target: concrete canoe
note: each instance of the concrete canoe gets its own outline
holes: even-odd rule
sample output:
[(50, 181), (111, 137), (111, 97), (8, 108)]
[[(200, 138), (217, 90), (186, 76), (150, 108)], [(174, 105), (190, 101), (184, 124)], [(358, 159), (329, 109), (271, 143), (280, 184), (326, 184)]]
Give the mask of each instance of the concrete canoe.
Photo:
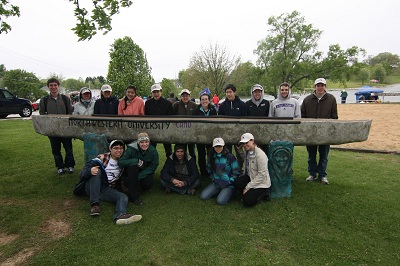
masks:
[(109, 140), (120, 139), (127, 142), (135, 140), (139, 132), (147, 132), (151, 140), (161, 143), (187, 143), (210, 144), (215, 137), (222, 137), (226, 143), (238, 143), (241, 135), (246, 132), (253, 133), (258, 144), (269, 144), (271, 140), (282, 140), (289, 141), (296, 145), (308, 145), (331, 144), (335, 145), (354, 142), (359, 142), (367, 140), (372, 121), (368, 120), (305, 119), (293, 119), (287, 118), (281, 119), (253, 117), (246, 117), (242, 118), (218, 116), (207, 117), (187, 116), (86, 116), (64, 115), (41, 115), (32, 117), (34, 129), (37, 133), (48, 136), (58, 136), (82, 139), (83, 134), (88, 133), (105, 134)]

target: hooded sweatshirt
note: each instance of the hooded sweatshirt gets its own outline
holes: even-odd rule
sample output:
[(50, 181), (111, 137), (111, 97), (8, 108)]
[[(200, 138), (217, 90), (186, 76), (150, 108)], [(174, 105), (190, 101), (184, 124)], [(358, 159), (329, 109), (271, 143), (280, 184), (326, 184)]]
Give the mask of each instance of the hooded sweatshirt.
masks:
[[(80, 90), (79, 96), (79, 100), (76, 104), (75, 102), (74, 108), (73, 115), (92, 115), (94, 111), (95, 100), (93, 99), (91, 90), (85, 87), (81, 89)], [(84, 89), (89, 90), (90, 94), (90, 99), (88, 100), (84, 100), (82, 96), (82, 92)]]
[(254, 97), (253, 92), (251, 95), (251, 99), (246, 102), (247, 115), (250, 116), (261, 116), (268, 117), (268, 116), (270, 105), (269, 101), (265, 100), (264, 97), (264, 91), (262, 88), (262, 92), (260, 100), (257, 101)]
[(301, 118), (301, 114), (300, 105), (297, 99), (291, 97), (291, 89), (289, 88), (288, 96), (286, 98), (282, 97), (281, 92), (279, 89), (278, 98), (274, 100), (273, 100), (270, 106), (269, 117), (286, 117)]

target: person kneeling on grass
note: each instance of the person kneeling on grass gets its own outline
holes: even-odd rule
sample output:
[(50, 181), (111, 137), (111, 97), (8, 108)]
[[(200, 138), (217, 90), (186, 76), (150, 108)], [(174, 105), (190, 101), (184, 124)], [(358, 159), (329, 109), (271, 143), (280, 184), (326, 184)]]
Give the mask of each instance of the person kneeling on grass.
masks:
[(196, 163), (195, 158), (186, 153), (186, 145), (176, 144), (174, 148), (174, 153), (168, 157), (165, 163), (161, 172), (161, 184), (166, 188), (166, 193), (168, 194), (172, 191), (182, 194), (186, 194), (195, 195), (195, 188), (200, 184), (199, 179), (199, 172)]
[(250, 133), (246, 133), (241, 136), (240, 142), (246, 151), (245, 170), (244, 175), (240, 176), (234, 181), (234, 185), (237, 190), (242, 193), (242, 200), (244, 205), (248, 207), (254, 206), (259, 200), (263, 199), (269, 202), (270, 196), (270, 190), (271, 182), (268, 169), (268, 160), (267, 156), (262, 149), (257, 146), (254, 140), (254, 136)]
[(221, 138), (215, 138), (213, 141), (213, 150), (209, 154), (207, 166), (207, 170), (211, 176), (212, 181), (202, 192), (200, 196), (201, 200), (207, 200), (212, 197), (217, 196), (217, 205), (223, 205), (228, 203), (235, 190), (234, 191), (233, 183), (236, 178), (240, 174), (240, 170), (239, 165), (234, 155), (225, 147), (225, 141)]
[(121, 177), (124, 170), (118, 164), (118, 160), (122, 155), (124, 151), (125, 145), (122, 140), (112, 140), (109, 146), (110, 153), (101, 154), (92, 160), (88, 161), (81, 172), (80, 181), (75, 187), (73, 193), (78, 196), (87, 194), (90, 198), (91, 209), (90, 210), (90, 215), (95, 217), (100, 215), (100, 202), (103, 201), (114, 202), (116, 205), (116, 211), (113, 219), (117, 225), (128, 224), (142, 220), (142, 215), (131, 215), (126, 213), (128, 202), (128, 197), (122, 192), (117, 189), (120, 185)]

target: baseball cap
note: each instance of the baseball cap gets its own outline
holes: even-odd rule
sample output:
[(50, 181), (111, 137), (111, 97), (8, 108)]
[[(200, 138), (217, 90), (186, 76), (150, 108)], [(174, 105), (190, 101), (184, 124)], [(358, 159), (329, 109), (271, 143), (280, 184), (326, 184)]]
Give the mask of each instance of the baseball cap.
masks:
[(262, 85), (258, 84), (254, 84), (256, 85), (253, 85), (252, 90), (253, 93), (255, 90), (259, 90), (263, 91), (264, 90)]
[(119, 146), (123, 146), (123, 148), (125, 144), (124, 143), (122, 140), (112, 140), (110, 143), (109, 147), (110, 149), (113, 148), (113, 147), (118, 145)]
[(319, 78), (315, 80), (314, 85), (314, 86), (320, 83), (324, 84), (325, 86), (326, 84), (326, 80), (323, 78)]
[(240, 143), (246, 143), (251, 140), (254, 140), (254, 136), (250, 133), (244, 133), (241, 137)]
[(156, 91), (161, 91), (162, 90), (162, 86), (161, 88), (160, 84), (153, 84), (151, 87), (151, 92)]
[(188, 93), (186, 94), (190, 95), (190, 91), (187, 89), (183, 89), (182, 91), (181, 89), (180, 95), (184, 94), (182, 93)]
[(111, 93), (112, 89), (111, 86), (107, 84), (105, 84), (101, 87), (101, 91), (103, 92), (106, 91), (110, 91)]
[(213, 147), (218, 146), (224, 146), (225, 144), (224, 140), (221, 138), (215, 138), (213, 141)]

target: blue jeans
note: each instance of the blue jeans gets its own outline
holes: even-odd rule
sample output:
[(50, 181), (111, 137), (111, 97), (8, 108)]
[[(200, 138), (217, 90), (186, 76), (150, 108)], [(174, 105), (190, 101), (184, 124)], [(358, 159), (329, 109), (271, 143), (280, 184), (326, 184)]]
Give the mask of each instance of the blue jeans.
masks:
[(220, 205), (224, 205), (228, 203), (234, 192), (234, 188), (232, 187), (221, 188), (220, 186), (214, 183), (211, 183), (201, 192), (200, 199), (205, 200), (207, 200), (217, 195), (217, 204)]
[[(328, 157), (330, 149), (330, 145), (321, 145), (317, 146), (306, 146), (308, 153), (308, 171), (310, 175), (316, 177), (317, 173), (319, 177), (319, 178), (326, 177), (327, 175), (326, 171), (328, 163)], [(319, 162), (316, 161), (317, 152), (318, 150), (319, 156)]]
[(128, 202), (128, 197), (123, 193), (113, 188), (107, 187), (101, 185), (101, 171), (98, 171), (98, 174), (95, 176), (91, 176), (89, 180), (87, 180), (85, 187), (86, 193), (89, 195), (91, 204), (96, 203), (100, 203), (103, 199), (103, 201), (114, 202), (116, 203), (115, 215), (113, 217), (114, 220), (122, 214), (126, 214)]
[[(50, 141), (52, 152), (55, 162), (56, 167), (59, 168), (70, 167), (74, 167), (75, 165), (75, 159), (74, 161), (73, 151), (72, 138), (54, 137), (48, 137)], [(63, 158), (61, 152), (61, 143), (63, 146), (66, 154), (65, 157), (65, 161), (64, 163)]]
[(168, 183), (163, 180), (161, 180), (161, 184), (165, 187), (167, 188), (167, 187), (171, 190), (176, 192), (180, 194), (186, 194), (189, 189), (193, 189), (197, 187), (200, 183), (199, 179), (198, 181), (197, 179), (191, 186), (179, 187), (178, 187), (171, 183)]

